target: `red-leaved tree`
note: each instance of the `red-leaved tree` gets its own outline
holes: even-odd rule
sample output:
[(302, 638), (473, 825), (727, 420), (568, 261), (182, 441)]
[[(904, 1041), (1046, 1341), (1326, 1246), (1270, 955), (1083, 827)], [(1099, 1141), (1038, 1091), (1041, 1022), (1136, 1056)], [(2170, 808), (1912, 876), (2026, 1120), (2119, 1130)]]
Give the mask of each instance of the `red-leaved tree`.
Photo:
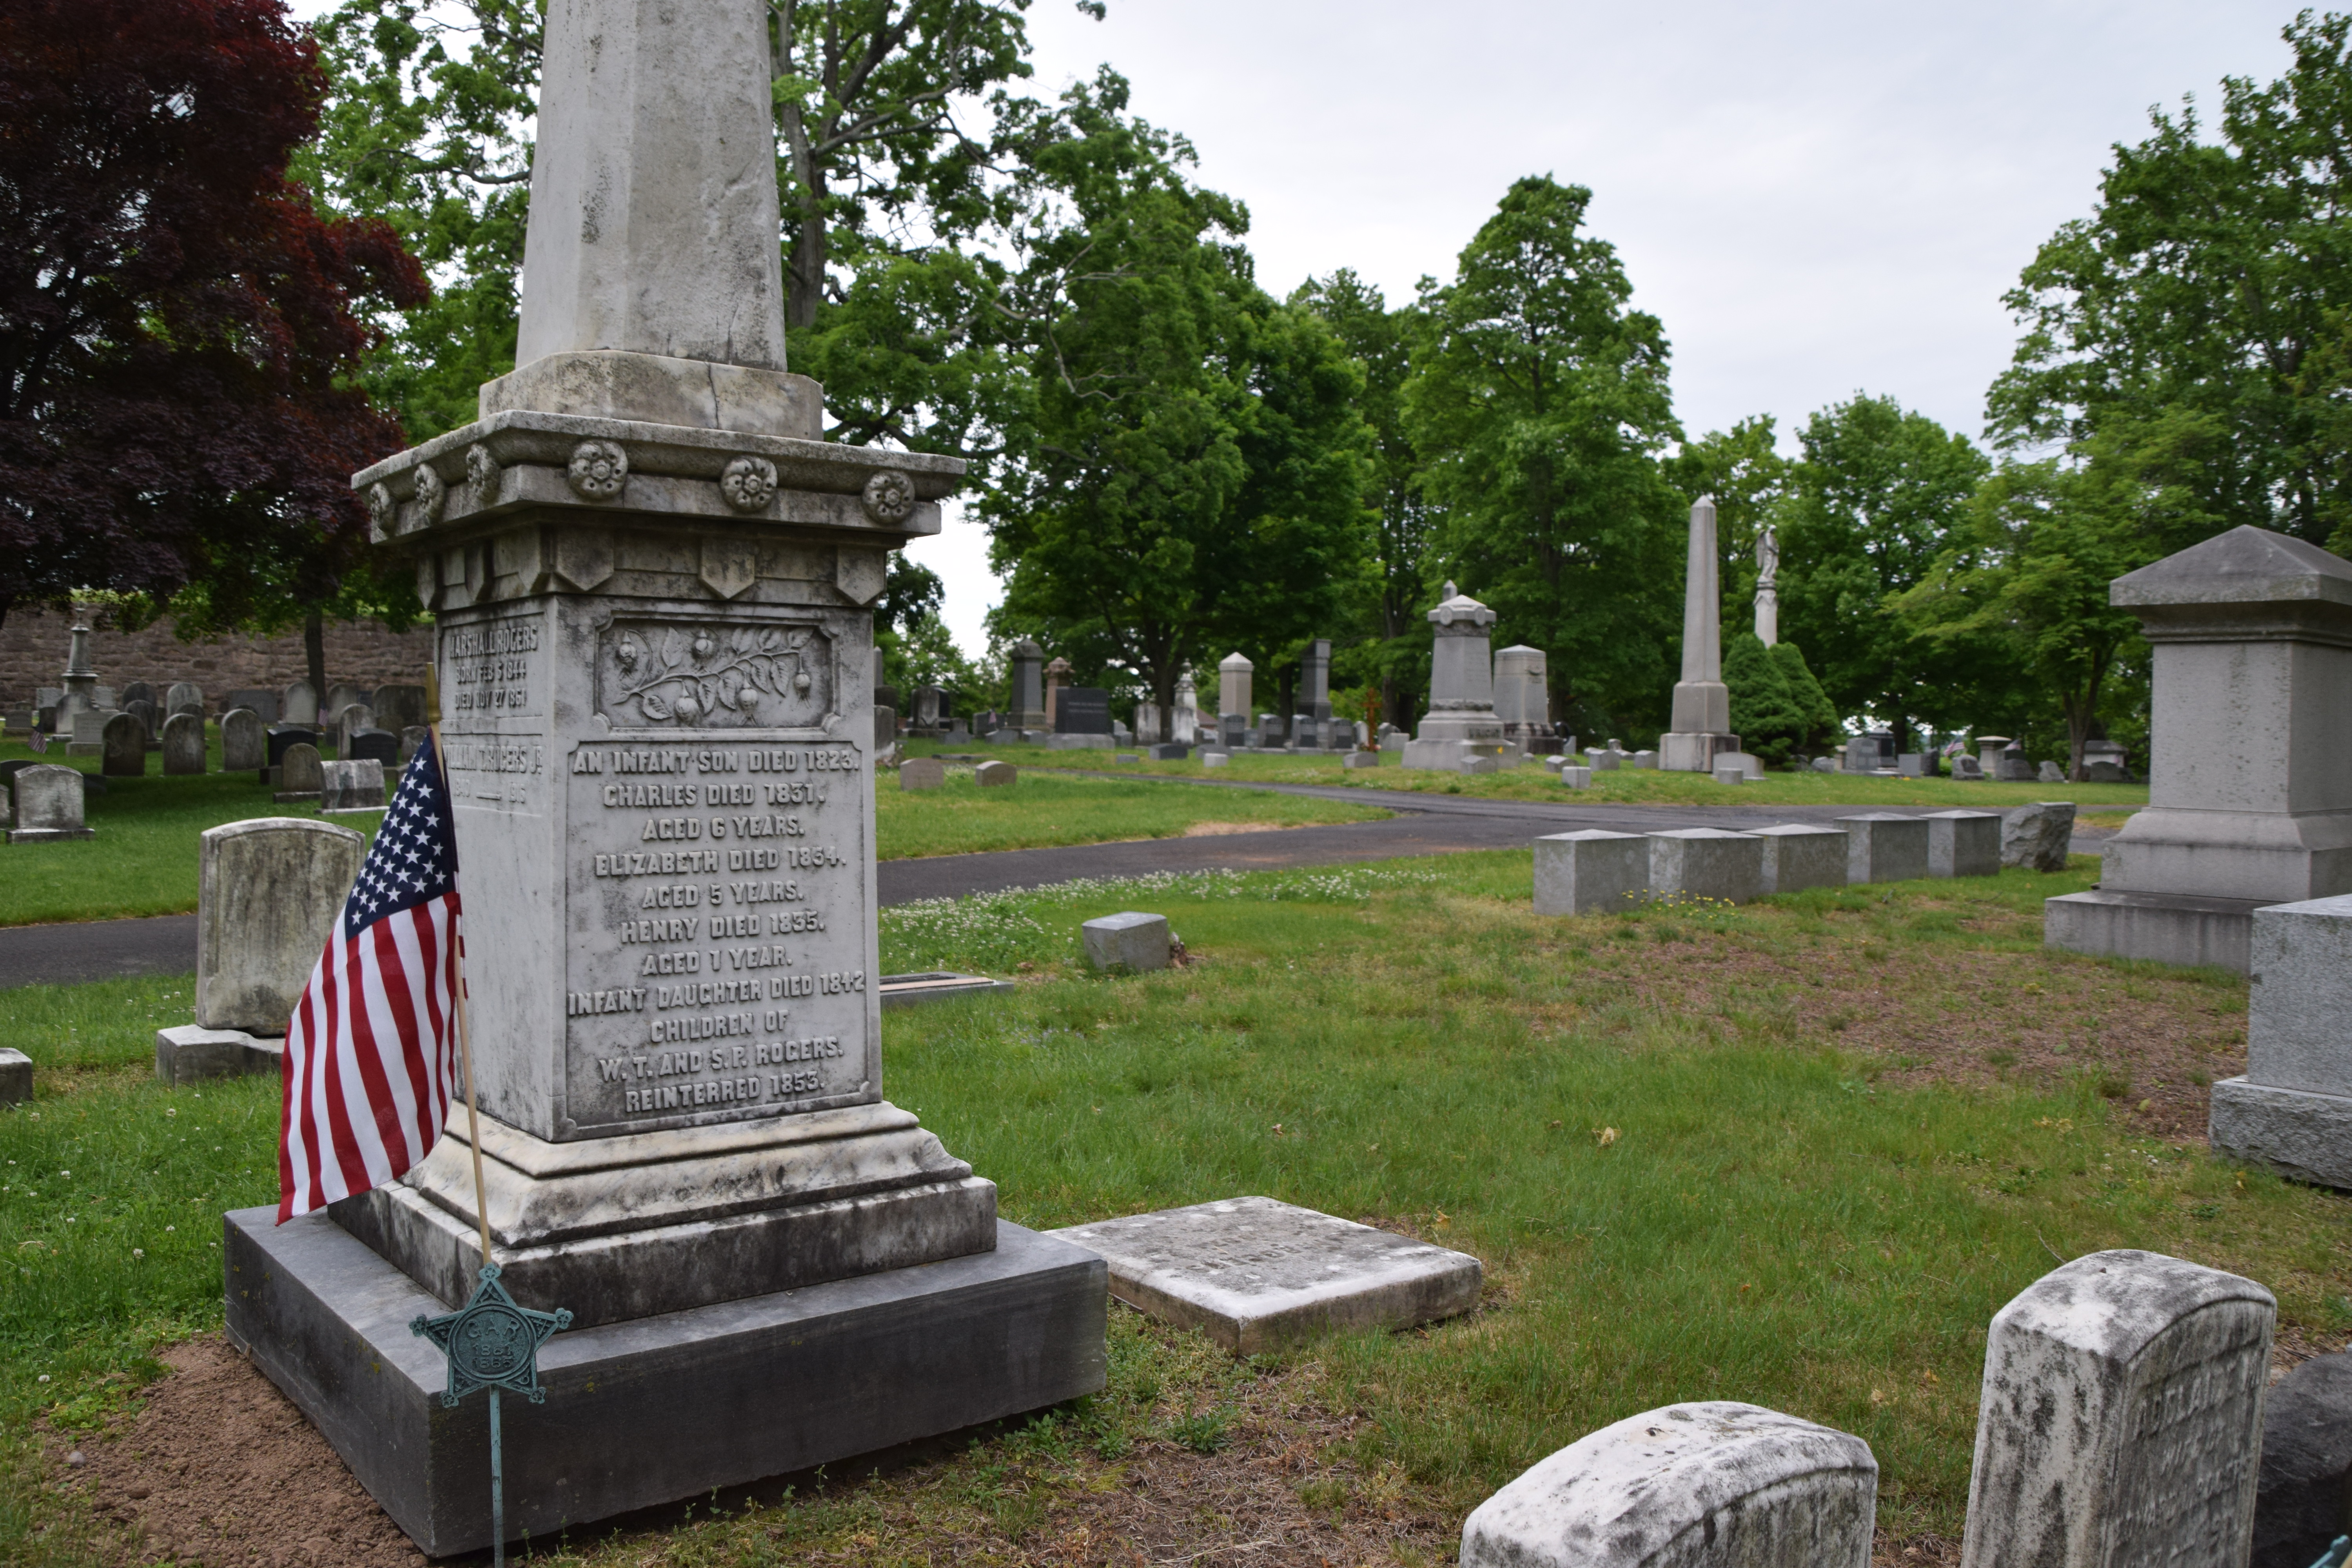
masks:
[(400, 447), (402, 430), (350, 384), (375, 309), (420, 303), (428, 293), (421, 269), (383, 222), (324, 218), (287, 174), (289, 153), (313, 133), (325, 86), (311, 39), (287, 18), (282, 0), (8, 0), (0, 6), (0, 619), (13, 602), (60, 599), (77, 588), (116, 589), (162, 599), (193, 585), (203, 590), (213, 622), (236, 622), (241, 600), (329, 597), (365, 547), (365, 513), (347, 485), (351, 473)]

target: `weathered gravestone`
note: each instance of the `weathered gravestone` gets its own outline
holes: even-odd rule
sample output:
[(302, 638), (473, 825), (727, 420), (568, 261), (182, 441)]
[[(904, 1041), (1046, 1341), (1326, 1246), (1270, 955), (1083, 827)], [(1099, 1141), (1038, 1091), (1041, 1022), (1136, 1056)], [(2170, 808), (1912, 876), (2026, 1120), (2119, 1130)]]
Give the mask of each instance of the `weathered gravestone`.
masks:
[(2001, 865), (2002, 817), (1997, 813), (1957, 810), (1928, 814), (1924, 819), (1928, 825), (1928, 876), (1942, 878), (1992, 876), (1998, 874)]
[(285, 749), (274, 772), (277, 789), (272, 800), (277, 804), (292, 804), (320, 799), (323, 786), (323, 765), (319, 749), (307, 742), (297, 741)]
[(1624, 911), (1638, 906), (1646, 893), (1649, 871), (1649, 843), (1643, 836), (1589, 829), (1538, 837), (1534, 842), (1534, 910), (1540, 914), (1569, 915)]
[(1645, 1411), (1589, 1435), (1537, 1464), (1479, 1506), (1465, 1521), (1460, 1568), (1869, 1568), (1874, 1522), (1877, 1467), (1868, 1446), (1859, 1437), (1759, 1406), (1729, 1402), (1696, 1402)]
[(252, 710), (265, 726), (278, 722), (280, 715), (280, 694), (274, 690), (257, 689), (238, 689), (228, 692), (222, 700), (223, 714), (241, 708)]
[(1491, 632), (1496, 612), (1459, 591), (1451, 581), (1444, 585), (1442, 602), (1426, 616), (1433, 632), (1430, 707), (1402, 750), (1402, 765), (1409, 769), (1465, 771), (1479, 759), (1498, 758), (1507, 749), (1502, 721), (1494, 711)]
[(2262, 1164), (2294, 1179), (2338, 1188), (2352, 1188), (2352, 1051), (2347, 1051), (2347, 1019), (2352, 1019), (2352, 895), (2258, 908), (2252, 916), (2246, 1072), (2211, 1085), (2209, 1139), (2215, 1151)]
[(410, 726), (423, 725), (425, 721), (425, 690), (421, 683), (391, 683), (378, 687), (371, 696), (367, 703), (378, 726), (395, 733)]
[(946, 765), (938, 758), (908, 758), (897, 771), (901, 791), (939, 789), (944, 785), (946, 775)]
[(1928, 873), (1929, 827), (1924, 819), (1888, 813), (1869, 813), (1836, 819), (1847, 830), (1849, 883), (1891, 882), (1925, 878)]
[(425, 744), (429, 733), (427, 726), (417, 724), (405, 727), (400, 731), (398, 739), (397, 763), (404, 768)]
[(1254, 663), (1237, 650), (1219, 662), (1219, 705), (1216, 741), (1228, 752), (1249, 745), (1249, 727), (1253, 696)]
[(353, 756), (351, 748), (352, 738), (362, 732), (378, 728), (373, 709), (362, 704), (352, 704), (341, 709), (335, 717), (334, 734), (338, 757), (348, 760)]
[(384, 772), (381, 761), (371, 758), (321, 763), (320, 808), (322, 814), (352, 814), (386, 809)]
[(11, 845), (95, 837), (95, 830), (84, 826), (84, 776), (79, 770), (54, 764), (36, 764), (16, 770), (13, 779), (14, 823), (7, 837)]
[(205, 700), (202, 688), (194, 682), (175, 682), (168, 689), (163, 705), (166, 717), (185, 712), (193, 713), (201, 718), (205, 710)]
[(2251, 1280), (2155, 1253), (2120, 1250), (2089, 1254), (2051, 1272), (2003, 1307), (1990, 1327), (1961, 1568), (2134, 1568), (2158, 1562), (2179, 1568), (2245, 1568), (2252, 1526), (2263, 1407), (2276, 1305), (2270, 1292)]
[(1012, 711), (1005, 721), (1012, 729), (1025, 732), (1045, 731), (1047, 723), (1043, 671), (1045, 661), (1044, 650), (1035, 642), (1025, 638), (1013, 645), (1008, 655), (1012, 668)]
[(1748, 834), (1704, 827), (1665, 830), (1646, 835), (1649, 847), (1647, 872), (1648, 892), (1656, 899), (1712, 900), (1733, 903), (1751, 902), (1761, 894), (1762, 840)]
[(1018, 771), (1013, 764), (998, 760), (982, 762), (975, 769), (976, 783), (981, 787), (997, 787), (1013, 784), (1017, 782)]
[(192, 714), (180, 712), (166, 721), (163, 727), (163, 768), (166, 775), (204, 774), (207, 765), (206, 736), (203, 719)]
[(144, 738), (151, 743), (160, 743), (163, 717), (152, 701), (134, 699), (125, 702), (122, 710), (133, 716), (140, 721)]
[(125, 712), (118, 712), (106, 719), (101, 731), (101, 773), (106, 776), (142, 776), (146, 771), (146, 729), (135, 716)]
[(1764, 895), (1792, 892), (1816, 887), (1843, 887), (1848, 884), (1850, 870), (1849, 837), (1843, 829), (1811, 825), (1776, 825), (1749, 831), (1763, 842), (1759, 879)]
[(2034, 782), (2048, 784), (2062, 784), (2067, 782), (2066, 771), (2053, 761), (2045, 760), (2038, 764)]
[(274, 771), (280, 766), (288, 751), (296, 744), (310, 744), (315, 753), (317, 747), (317, 732), (305, 727), (281, 726), (269, 731), (268, 734), (268, 766)]
[(320, 710), (320, 717), (331, 727), (344, 709), (352, 706), (367, 706), (372, 693), (346, 682), (331, 685)]
[(1109, 749), (1113, 743), (1113, 730), (1107, 689), (1073, 687), (1060, 688), (1056, 694), (1054, 732), (1048, 743), (1052, 749)]
[(1052, 1233), (1101, 1256), (1108, 1264), (1110, 1294), (1156, 1319), (1201, 1331), (1229, 1352), (1244, 1356), (1276, 1351), (1329, 1332), (1376, 1327), (1402, 1328), (1458, 1314), (1477, 1304), (1484, 1268), (1474, 1257), (1263, 1196), (1246, 1196), (1087, 1224)]
[(0, 1103), (23, 1103), (33, 1099), (35, 1082), (34, 1063), (24, 1052), (12, 1048), (0, 1048)]
[(125, 710), (130, 710), (133, 703), (144, 702), (154, 708), (157, 702), (157, 695), (152, 684), (143, 680), (130, 682), (120, 690), (120, 701)]
[(252, 819), (206, 830), (200, 843), (197, 965), (194, 1024), (158, 1031), (155, 1067), (159, 1079), (170, 1085), (246, 1072), (278, 1072), (288, 1023), (365, 857), (366, 839), (349, 828), (307, 818)]
[(2018, 807), (2003, 815), (2000, 837), (2000, 864), (2005, 868), (2025, 868), (2045, 872), (2063, 871), (2070, 850), (2076, 807), (2073, 802), (2039, 802)]
[[(937, 529), (958, 459), (824, 441), (823, 389), (786, 372), (768, 16), (759, 5), (569, 0), (546, 14), (515, 371), (482, 387), (478, 419), (355, 475), (376, 538), (411, 568), (433, 622), (464, 916), (483, 1166), (503, 1286), (521, 1306), (575, 1314), (549, 1351), (548, 1424), (514, 1401), (505, 1525), (533, 1535), (1053, 1405), (1104, 1386), (1106, 1288), (1100, 1259), (997, 1218), (994, 1187), (883, 1095), (876, 916), (871, 644), (891, 552)], [(373, 1497), (429, 1556), (480, 1551), (490, 1534), (478, 1423), (438, 1409), (444, 1368), (405, 1329), (414, 1313), (469, 1294), (480, 1263), (472, 1150), (453, 1131), (404, 1181), (278, 1226), (268, 1209), (229, 1216), (226, 1262), (271, 1289), (229, 1295), (229, 1331), (328, 1436)]]
[(281, 699), (280, 719), (287, 725), (315, 726), (320, 718), (319, 697), (316, 690), (307, 680), (298, 679), (285, 689)]
[(2268, 1389), (2265, 1399), (2250, 1568), (2311, 1568), (2337, 1536), (2352, 1531), (2352, 1487), (2347, 1487), (2347, 1469), (2352, 1468), (2352, 1353), (2310, 1356)]
[(399, 752), (399, 737), (381, 729), (365, 729), (348, 733), (341, 758), (346, 761), (373, 760), (396, 775)]
[(1172, 953), (1171, 927), (1165, 916), (1129, 910), (1087, 921), (1081, 925), (1082, 941), (1090, 963), (1097, 969), (1139, 973), (1169, 968)]
[(268, 738), (263, 717), (253, 709), (239, 707), (225, 712), (220, 721), (224, 772), (260, 771), (268, 766)]

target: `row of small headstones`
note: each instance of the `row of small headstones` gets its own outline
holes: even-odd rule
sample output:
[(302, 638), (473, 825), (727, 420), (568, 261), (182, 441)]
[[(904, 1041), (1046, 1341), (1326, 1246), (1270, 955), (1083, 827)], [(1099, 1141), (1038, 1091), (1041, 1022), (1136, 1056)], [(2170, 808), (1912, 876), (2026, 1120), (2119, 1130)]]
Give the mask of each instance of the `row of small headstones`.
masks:
[[(331, 687), (324, 705), (308, 680), (298, 680), (278, 692), (262, 688), (231, 690), (222, 703), (222, 713), (240, 708), (251, 709), (271, 725), (281, 721), (315, 724), (321, 714), (331, 716), (354, 704), (421, 723), (424, 694), (421, 684), (391, 682), (373, 691), (346, 683)], [(204, 717), (207, 707), (203, 688), (193, 682), (174, 682), (159, 700), (152, 684), (140, 680), (122, 689), (119, 695), (103, 687), (98, 689), (100, 708), (142, 712), (151, 736), (160, 740), (161, 721), (181, 713)], [(67, 695), (62, 688), (41, 688), (33, 709), (14, 710), (6, 716), (10, 729), (54, 728), (56, 711)]]
[(1620, 910), (1645, 902), (1703, 900), (1737, 903), (1811, 888), (1947, 877), (1994, 876), (2007, 866), (2057, 872), (2066, 866), (2075, 807), (2072, 802), (2044, 802), (2003, 814), (1958, 810), (1915, 816), (1871, 812), (1836, 819), (1836, 826), (1787, 824), (1741, 831), (1692, 827), (1636, 835), (1592, 828), (1535, 839), (1534, 906), (1538, 914), (1582, 914)]
[[(2346, 1369), (2307, 1362), (2278, 1390), (2268, 1388), (2275, 1300), (2257, 1282), (2159, 1254), (2121, 1249), (2085, 1256), (2052, 1271), (2009, 1303), (1990, 1324), (1961, 1568), (2131, 1568), (2158, 1562), (2185, 1568), (2296, 1568), (2311, 1563), (2342, 1529)], [(1584, 1436), (1521, 1474), (1471, 1513), (1462, 1533), (1462, 1568), (1577, 1563), (1581, 1568), (1769, 1564), (1869, 1568), (1879, 1466), (1863, 1438), (1751, 1404), (1708, 1401), (1648, 1410)], [(2265, 1462), (2264, 1441), (2327, 1449), (2325, 1464)]]

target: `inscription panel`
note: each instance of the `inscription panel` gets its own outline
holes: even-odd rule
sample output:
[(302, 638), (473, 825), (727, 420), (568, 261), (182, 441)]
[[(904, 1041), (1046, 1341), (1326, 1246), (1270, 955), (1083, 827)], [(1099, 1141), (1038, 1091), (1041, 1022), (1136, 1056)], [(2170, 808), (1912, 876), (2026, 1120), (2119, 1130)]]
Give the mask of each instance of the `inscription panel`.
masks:
[(582, 1132), (616, 1132), (677, 1121), (780, 1114), (871, 1098), (864, 868), (864, 758), (855, 748), (828, 744), (709, 743), (715, 737), (682, 737), (680, 742), (581, 742), (566, 767), (570, 826), (565, 1051), (569, 1118)]
[(436, 642), (447, 772), (453, 800), (459, 807), (542, 816), (548, 807), (549, 752), (542, 732), (546, 710), (545, 622), (539, 611), (530, 609), (465, 618), (446, 616)]

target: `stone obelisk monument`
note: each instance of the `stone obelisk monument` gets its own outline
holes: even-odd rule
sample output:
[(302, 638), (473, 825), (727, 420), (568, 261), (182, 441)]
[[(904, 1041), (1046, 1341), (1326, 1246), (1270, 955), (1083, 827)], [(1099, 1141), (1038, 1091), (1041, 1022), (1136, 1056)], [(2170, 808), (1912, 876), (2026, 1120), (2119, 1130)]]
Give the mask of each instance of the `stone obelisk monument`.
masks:
[(1692, 506), (1689, 519), (1682, 678), (1673, 689), (1671, 731), (1660, 737), (1659, 765), (1664, 770), (1711, 773), (1717, 754), (1739, 752), (1739, 737), (1729, 732), (1728, 691), (1721, 678), (1720, 616), (1716, 505), (1709, 496)]
[[(994, 1188), (882, 1094), (875, 889), (871, 614), (892, 548), (933, 531), (961, 461), (824, 442), (821, 386), (787, 370), (765, 8), (759, 0), (556, 0), (549, 10), (516, 370), (481, 388), (478, 420), (356, 475), (382, 545), (410, 559), (434, 616), (457, 844), (489, 1224), (507, 1289), (524, 1306), (574, 1314), (539, 1359), (550, 1402), (508, 1417), (506, 1520), (534, 1534), (1061, 1402), (1102, 1385), (1105, 1279), (1092, 1254), (997, 1220)], [(438, 1355), (405, 1325), (466, 1298), (481, 1258), (463, 1116), (407, 1178), (278, 1228), (265, 1210), (229, 1216), (230, 1331), (317, 1424), (394, 1520), (432, 1556), (488, 1544), (479, 1429), (437, 1410)]]

